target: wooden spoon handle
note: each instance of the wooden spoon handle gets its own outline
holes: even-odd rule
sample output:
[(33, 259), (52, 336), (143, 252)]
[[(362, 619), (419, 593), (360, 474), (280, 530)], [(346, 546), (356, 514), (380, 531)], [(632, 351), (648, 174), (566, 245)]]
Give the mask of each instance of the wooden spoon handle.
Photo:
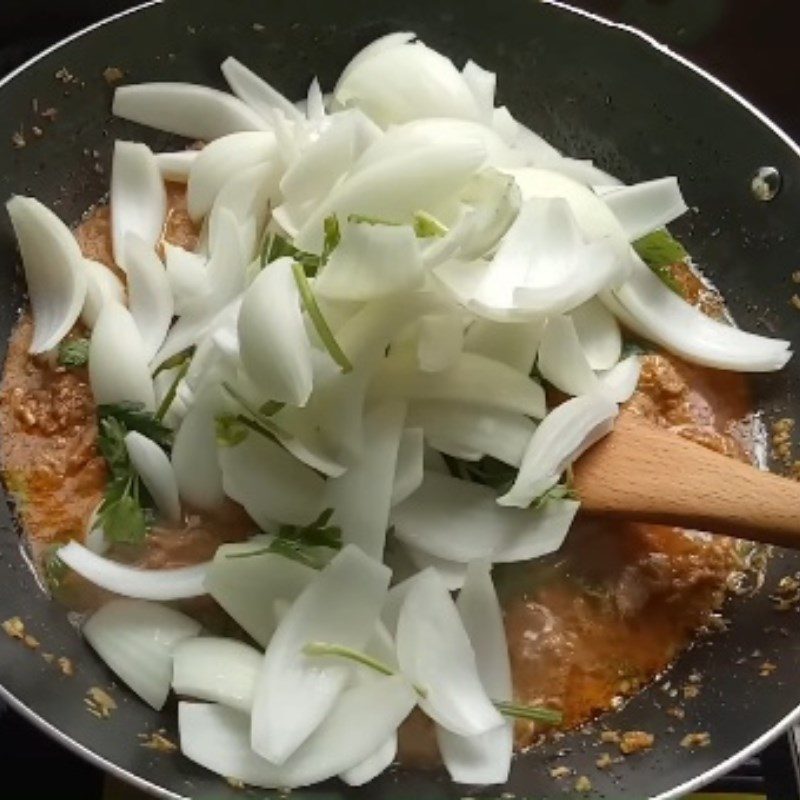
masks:
[(712, 532), (798, 549), (800, 545), (800, 483), (765, 472), (689, 441), (630, 412), (623, 412), (613, 433), (589, 450), (575, 465), (575, 483), (582, 502), (582, 510), (592, 515), (639, 521)]

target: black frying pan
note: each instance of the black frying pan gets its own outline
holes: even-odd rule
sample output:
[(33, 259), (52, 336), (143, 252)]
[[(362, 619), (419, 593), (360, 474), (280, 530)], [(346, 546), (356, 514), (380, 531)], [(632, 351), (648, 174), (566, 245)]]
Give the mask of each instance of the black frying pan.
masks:
[[(223, 86), (217, 65), (230, 53), (265, 75), (289, 96), (300, 97), (315, 73), (328, 88), (352, 54), (373, 38), (391, 30), (411, 30), (461, 64), (468, 56), (498, 73), (500, 98), (523, 120), (569, 154), (590, 158), (628, 182), (672, 173), (679, 176), (692, 212), (674, 229), (723, 292), (742, 326), (799, 341), (800, 313), (789, 303), (800, 244), (800, 148), (722, 85), (638, 36), (566, 9), (527, 0), (502, 0), (488, 6), (478, 0), (227, 0), (174, 0), (146, 6), (74, 37), (0, 83), (0, 197), (19, 191), (36, 195), (72, 222), (107, 191), (108, 175), (94, 171), (93, 149), (106, 169), (114, 138), (143, 139), (159, 150), (176, 143), (169, 138), (110, 117), (111, 90), (100, 75), (108, 65), (123, 68), (129, 81), (180, 80)], [(504, 790), (524, 799), (570, 792), (572, 781), (556, 784), (548, 774), (558, 751), (571, 751), (565, 762), (590, 778), (597, 794), (633, 798), (680, 795), (726, 771), (796, 719), (800, 702), (800, 613), (774, 611), (767, 595), (780, 576), (800, 569), (800, 554), (779, 551), (771, 564), (766, 588), (754, 597), (733, 599), (726, 608), (731, 630), (699, 641), (663, 679), (604, 721), (612, 728), (645, 730), (656, 734), (657, 746), (648, 754), (632, 756), (607, 773), (596, 770), (597, 736), (578, 732), (516, 759), (508, 787), (484, 789), (452, 786), (443, 775), (397, 771), (359, 791), (334, 784), (292, 793), (299, 800), (332, 800), (349, 797), (401, 800), (497, 796)], [(173, 708), (157, 715), (119, 685), (112, 690), (120, 709), (102, 723), (86, 712), (82, 698), (90, 686), (111, 686), (114, 678), (86, 647), (62, 610), (40, 591), (23, 556), (11, 515), (3, 505), (0, 538), (0, 619), (19, 614), (47, 651), (70, 657), (77, 672), (68, 678), (19, 643), (0, 634), (0, 689), (12, 704), (67, 745), (111, 771), (163, 797), (226, 798), (243, 795), (176, 754), (166, 755), (142, 748), (138, 735), (164, 727), (176, 738)], [(24, 297), (13, 240), (6, 216), (0, 215), (0, 264), (6, 288), (0, 297), (0, 341), (6, 341)], [(800, 415), (800, 363), (792, 362), (783, 373), (753, 381), (758, 400), (768, 417)], [(6, 144), (21, 122), (31, 123), (31, 99), (59, 109), (58, 121), (22, 150)], [(783, 189), (771, 203), (756, 202), (749, 189), (751, 173), (762, 165), (776, 166), (783, 176)], [(703, 676), (700, 697), (684, 703), (687, 717), (680, 722), (664, 713), (674, 702), (664, 685), (681, 686), (695, 669)], [(712, 745), (691, 752), (678, 745), (685, 733), (709, 731)], [(52, 77), (64, 65), (84, 83), (66, 86)], [(778, 667), (770, 678), (759, 677), (758, 666), (766, 657)]]

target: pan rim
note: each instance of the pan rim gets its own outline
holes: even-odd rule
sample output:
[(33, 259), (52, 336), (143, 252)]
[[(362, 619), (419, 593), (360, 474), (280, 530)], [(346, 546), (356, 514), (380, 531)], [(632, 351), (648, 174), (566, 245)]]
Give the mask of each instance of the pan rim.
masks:
[[(601, 15), (572, 5), (564, 0), (541, 0), (544, 4), (638, 38), (664, 56), (674, 61), (716, 87), (750, 113), (776, 136), (800, 159), (800, 146), (784, 129), (748, 99), (711, 73), (646, 32), (632, 25), (613, 21)], [(189, 800), (188, 796), (174, 792), (133, 773), (85, 746), (45, 719), (18, 698), (0, 682), (0, 698), (43, 732), (83, 759), (131, 785), (153, 796), (170, 800)], [(748, 745), (704, 772), (661, 794), (651, 796), (648, 800), (671, 800), (682, 797), (721, 776), (760, 751), (794, 724), (800, 723), (800, 704)], [(167, 0), (146, 0), (139, 4), (106, 17), (82, 28), (57, 41), (33, 56), (0, 78), (0, 90), (35, 64), (66, 45), (98, 29), (130, 15), (164, 4)]]

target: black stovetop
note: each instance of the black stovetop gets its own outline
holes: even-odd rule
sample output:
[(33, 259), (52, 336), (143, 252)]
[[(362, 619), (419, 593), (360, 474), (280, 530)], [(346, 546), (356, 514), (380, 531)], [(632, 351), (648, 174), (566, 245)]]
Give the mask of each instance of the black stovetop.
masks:
[[(800, 105), (796, 96), (796, 82), (785, 78), (796, 74), (798, 64), (794, 44), (796, 0), (572, 0), (573, 4), (642, 29), (711, 71), (761, 108), (796, 138), (800, 138)], [(103, 796), (103, 774), (46, 737), (0, 702), (0, 775), (25, 775), (25, 798), (59, 797), (98, 800)], [(98, 19), (136, 4), (130, 0), (64, 0), (57, 4), (49, 0), (0, 0), (0, 77), (48, 45)], [(734, 772), (705, 789), (710, 792), (765, 795), (771, 800), (800, 800), (798, 731), (792, 730)]]

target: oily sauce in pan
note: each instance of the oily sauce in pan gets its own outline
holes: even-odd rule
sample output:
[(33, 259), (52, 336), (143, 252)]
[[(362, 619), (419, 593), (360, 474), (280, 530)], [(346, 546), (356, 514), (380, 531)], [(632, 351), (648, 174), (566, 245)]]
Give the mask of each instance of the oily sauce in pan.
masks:
[[(641, 688), (672, 661), (723, 602), (728, 578), (739, 566), (738, 547), (731, 539), (650, 525), (606, 523), (578, 519), (561, 551), (534, 563), (495, 569), (502, 598), (517, 702), (562, 709), (564, 728), (575, 726)], [(81, 537), (101, 499), (108, 472), (96, 446), (96, 421), (86, 368), (65, 369), (48, 357), (27, 355), (33, 324), (26, 313), (12, 335), (0, 393), (0, 451), (4, 479), (16, 502), (30, 548), (37, 561), (55, 544)], [(690, 366), (671, 356), (646, 355), (638, 391), (630, 403), (641, 413), (675, 432), (736, 459), (751, 459), (751, 402), (744, 377)], [(156, 526), (143, 548), (115, 548), (113, 557), (150, 568), (173, 567), (208, 560), (220, 543), (244, 539), (253, 529), (242, 510), (232, 503), (218, 516), (188, 512), (181, 526)], [(108, 208), (97, 208), (75, 231), (84, 254), (113, 268)], [(169, 185), (170, 210), (164, 234), (166, 241), (193, 248), (198, 234), (186, 212), (184, 187)], [(431, 758), (431, 732), (423, 717), (411, 716), (400, 742), (402, 760), (423, 763)], [(679, 265), (672, 269), (686, 297), (716, 317), (723, 312), (722, 300), (699, 281), (688, 268)], [(58, 590), (59, 598), (73, 608), (90, 609), (105, 595), (69, 573)], [(521, 747), (533, 743), (541, 732), (531, 723), (517, 724), (517, 742)]]

